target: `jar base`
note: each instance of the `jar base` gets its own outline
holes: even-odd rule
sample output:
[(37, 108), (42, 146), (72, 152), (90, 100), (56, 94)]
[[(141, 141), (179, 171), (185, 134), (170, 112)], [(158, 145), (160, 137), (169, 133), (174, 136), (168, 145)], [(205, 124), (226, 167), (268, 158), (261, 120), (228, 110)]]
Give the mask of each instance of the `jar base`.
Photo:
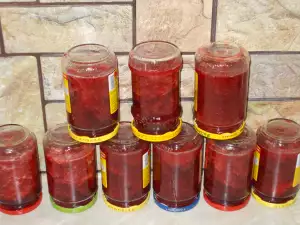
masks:
[(173, 212), (183, 212), (188, 211), (194, 208), (198, 203), (200, 199), (199, 194), (197, 195), (193, 198), (183, 203), (178, 203), (166, 201), (158, 197), (156, 193), (154, 193), (153, 196), (154, 196), (154, 200), (157, 206), (166, 211)]
[(288, 198), (274, 198), (266, 196), (254, 189), (253, 188), (252, 194), (253, 198), (259, 203), (265, 206), (272, 208), (282, 208), (287, 207), (295, 203), (296, 199), (296, 194)]
[(40, 205), (42, 200), (42, 195), (43, 197), (42, 193), (41, 193), (37, 200), (37, 201), (32, 204), (21, 209), (16, 210), (12, 210), (5, 208), (4, 208), (0, 206), (0, 212), (1, 212), (5, 214), (12, 215), (22, 215), (30, 212), (34, 210)]
[(64, 207), (67, 205), (61, 206), (63, 205), (57, 202), (54, 198), (50, 196), (50, 200), (53, 207), (54, 208), (59, 211), (66, 213), (79, 213), (85, 211), (90, 208), (95, 204), (97, 200), (98, 195), (97, 193), (95, 194), (83, 202), (86, 204), (82, 205), (79, 205), (72, 208), (71, 206), (69, 207)]
[(103, 194), (103, 198), (104, 202), (108, 207), (113, 209), (117, 211), (124, 212), (130, 212), (138, 210), (144, 207), (148, 202), (150, 197), (150, 193), (148, 193), (141, 198), (137, 200), (129, 202), (124, 202), (116, 201)]
[(203, 196), (207, 204), (214, 208), (222, 211), (226, 211), (230, 212), (231, 211), (235, 211), (239, 210), (243, 208), (248, 204), (250, 199), (250, 195), (241, 201), (232, 203), (228, 202), (225, 203), (227, 204), (221, 204), (214, 201), (210, 198), (208, 194), (204, 191), (203, 194)]

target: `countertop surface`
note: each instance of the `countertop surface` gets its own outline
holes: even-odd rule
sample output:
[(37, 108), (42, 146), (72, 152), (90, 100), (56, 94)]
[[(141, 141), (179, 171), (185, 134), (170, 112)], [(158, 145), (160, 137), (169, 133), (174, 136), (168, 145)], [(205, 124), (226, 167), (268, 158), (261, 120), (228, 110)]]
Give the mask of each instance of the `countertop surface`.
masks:
[(151, 198), (149, 203), (142, 209), (136, 212), (128, 213), (117, 212), (107, 207), (104, 203), (100, 193), (96, 204), (91, 208), (84, 212), (76, 214), (68, 214), (60, 212), (52, 208), (49, 198), (47, 187), (46, 176), (42, 174), (43, 186), (43, 199), (41, 205), (34, 211), (24, 215), (18, 216), (11, 216), (0, 213), (0, 225), (76, 225), (157, 225), (192, 225), (196, 224), (207, 225), (205, 224), (214, 225), (255, 225), (293, 225), (300, 224), (300, 198), (294, 205), (287, 208), (279, 209), (272, 209), (262, 206), (253, 199), (251, 199), (249, 204), (243, 209), (233, 212), (222, 212), (208, 206), (201, 195), (200, 203), (193, 209), (187, 212), (175, 213), (167, 212), (157, 207)]

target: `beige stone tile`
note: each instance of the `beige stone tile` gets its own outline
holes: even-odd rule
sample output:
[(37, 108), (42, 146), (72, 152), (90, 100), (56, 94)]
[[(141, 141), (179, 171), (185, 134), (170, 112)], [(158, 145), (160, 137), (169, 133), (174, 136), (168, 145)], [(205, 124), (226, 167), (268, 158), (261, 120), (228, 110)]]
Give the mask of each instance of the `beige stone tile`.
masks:
[(181, 74), (181, 97), (193, 97), (194, 95), (194, 56), (192, 55), (188, 55), (190, 56), (184, 55), (186, 56), (183, 56), (184, 63), (183, 68)]
[(182, 110), (182, 120), (189, 123), (193, 124), (193, 109), (194, 103), (191, 101), (183, 101), (181, 102)]
[(251, 60), (251, 67), (250, 86), (249, 97), (256, 98), (263, 98), (267, 97), (271, 98), (282, 97), (300, 97), (300, 55), (252, 55)]
[(35, 2), (35, 0), (0, 0), (0, 3), (14, 2)]
[(35, 57), (13, 57), (9, 58), (0, 58), (0, 124), (14, 123), (23, 125), (35, 133), (38, 141), (40, 158), (41, 168), (44, 169), (44, 157), (42, 145), (42, 141), (44, 132), (42, 110), (40, 96), (39, 81), (37, 71), (37, 65)]
[(200, 1), (190, 0), (163, 0), (165, 1), (157, 0), (137, 0), (137, 38), (138, 42), (154, 39), (159, 39), (172, 42), (178, 46), (183, 51), (195, 51), (198, 46), (209, 41), (210, 37), (211, 10), (212, 0), (204, 0)]
[[(41, 57), (42, 70), (43, 76), (44, 91), (44, 95), (46, 100), (64, 100), (64, 96), (62, 79), (61, 68), (61, 57)], [(131, 98), (132, 95), (131, 90), (131, 76), (130, 71), (128, 67), (128, 56), (118, 56), (119, 70), (120, 94), (120, 98), (123, 99)]]
[(131, 2), (134, 0), (40, 0), (40, 2)]
[(52, 103), (46, 105), (46, 113), (47, 125), (48, 129), (54, 128), (56, 125), (67, 122), (67, 120), (65, 108), (65, 104), (63, 103)]
[(244, 46), (249, 50), (255, 51), (270, 50), (287, 50), (285, 51), (299, 50), (300, 46), (300, 18), (299, 1), (295, 0), (263, 0), (259, 1), (255, 0), (228, 0), (224, 1), (219, 1), (218, 11), (217, 32), (217, 41), (224, 40), (236, 42)]
[(132, 46), (132, 7), (125, 5), (103, 5), (101, 6), (82, 6), (54, 7), (22, 8), (18, 7), (12, 8), (2, 8), (0, 11), (1, 20), (3, 31), (5, 45), (7, 53), (16, 52), (64, 52), (74, 45), (85, 43), (99, 43), (107, 46), (116, 51), (129, 51)]

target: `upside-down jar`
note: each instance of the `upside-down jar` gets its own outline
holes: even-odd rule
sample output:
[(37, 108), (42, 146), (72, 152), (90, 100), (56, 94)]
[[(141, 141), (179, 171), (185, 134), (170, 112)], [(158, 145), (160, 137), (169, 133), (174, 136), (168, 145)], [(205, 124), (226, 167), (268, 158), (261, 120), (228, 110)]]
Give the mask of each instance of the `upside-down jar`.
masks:
[(71, 138), (68, 132), (68, 128), (67, 124), (59, 124), (54, 128), (49, 130), (44, 137), (44, 148), (49, 192), (52, 205), (57, 210), (68, 213), (76, 213), (84, 211), (90, 208), (96, 202), (98, 185), (97, 186), (95, 145), (85, 143), (81, 143)]
[(208, 204), (217, 209), (225, 211), (233, 211), (238, 210), (246, 206), (251, 196), (251, 181), (252, 175), (253, 157), (256, 146), (256, 137), (255, 132), (251, 130), (251, 128), (246, 126), (243, 132), (240, 136), (230, 140), (219, 140), (207, 139), (206, 146), (206, 151), (204, 175), (204, 190), (203, 194), (205, 199)]
[(248, 53), (245, 49), (234, 44), (226, 43), (214, 43), (200, 47), (195, 54), (195, 92), (194, 105), (195, 129), (202, 135), (210, 139), (225, 140), (234, 138), (241, 134), (245, 125), (247, 103), (248, 91), (249, 67), (250, 62)]
[(35, 209), (40, 204), (42, 197), (39, 163), (38, 150), (37, 143), (35, 135), (26, 128), (22, 126), (14, 124), (9, 124), (0, 126), (0, 211), (7, 214), (16, 215), (27, 213)]
[(117, 61), (116, 55), (104, 46), (96, 44), (86, 44), (73, 47), (64, 54), (62, 61), (62, 67), (64, 83), (66, 109), (69, 126), (69, 132), (72, 138), (80, 142), (89, 143), (98, 143), (109, 139), (116, 134), (119, 126), (118, 122), (119, 118), (118, 76)]
[(259, 128), (257, 132), (257, 147), (255, 155), (253, 174), (253, 197), (259, 202), (267, 206), (274, 208), (280, 208), (288, 206), (294, 203), (299, 190), (300, 178), (300, 125), (293, 121), (281, 118), (270, 120), (264, 125)]
[(104, 202), (111, 208), (118, 211), (128, 212), (137, 210), (141, 208), (148, 202), (150, 187), (150, 143), (141, 140), (134, 136), (131, 130), (130, 122), (121, 122), (119, 131), (117, 135), (108, 141), (102, 143), (100, 147), (101, 151), (102, 186), (104, 194)]
[(194, 130), (192, 125), (183, 122), (181, 133), (173, 139), (168, 141), (153, 144), (153, 178), (154, 198), (157, 205), (161, 208), (167, 211), (178, 212), (186, 211), (192, 209), (198, 203), (201, 184), (202, 156), (203, 138)]
[(132, 87), (133, 103), (131, 111), (134, 119), (132, 126), (134, 134), (141, 139), (153, 142), (168, 140), (179, 134), (181, 126), (181, 114), (180, 95), (179, 91), (180, 87), (180, 73), (182, 66), (182, 59), (180, 51), (176, 46), (170, 43), (161, 41), (149, 41), (138, 44), (130, 53), (129, 58), (129, 66), (131, 70), (132, 78)]

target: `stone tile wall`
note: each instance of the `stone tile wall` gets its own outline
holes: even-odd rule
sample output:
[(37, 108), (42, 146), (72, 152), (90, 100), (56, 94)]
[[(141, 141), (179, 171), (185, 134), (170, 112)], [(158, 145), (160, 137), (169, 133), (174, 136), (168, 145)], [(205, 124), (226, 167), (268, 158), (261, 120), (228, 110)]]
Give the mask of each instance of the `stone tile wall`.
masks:
[(199, 46), (210, 41), (228, 40), (244, 45), (251, 53), (251, 70), (248, 112), (248, 124), (255, 129), (270, 118), (285, 117), (300, 121), (300, 7), (297, 0), (137, 0), (0, 0), (0, 124), (11, 123), (19, 123), (26, 126), (37, 134), (43, 171), (45, 168), (41, 143), (44, 131), (66, 120), (64, 107), (60, 63), (61, 54), (74, 45), (90, 42), (100, 43), (108, 46), (117, 53), (119, 62), (122, 120), (131, 120), (130, 108), (131, 104), (131, 77), (127, 64), (129, 51), (138, 42), (153, 39), (160, 39), (172, 42), (179, 46), (183, 54), (184, 62), (181, 79), (181, 91), (184, 120), (192, 122), (194, 50)]

